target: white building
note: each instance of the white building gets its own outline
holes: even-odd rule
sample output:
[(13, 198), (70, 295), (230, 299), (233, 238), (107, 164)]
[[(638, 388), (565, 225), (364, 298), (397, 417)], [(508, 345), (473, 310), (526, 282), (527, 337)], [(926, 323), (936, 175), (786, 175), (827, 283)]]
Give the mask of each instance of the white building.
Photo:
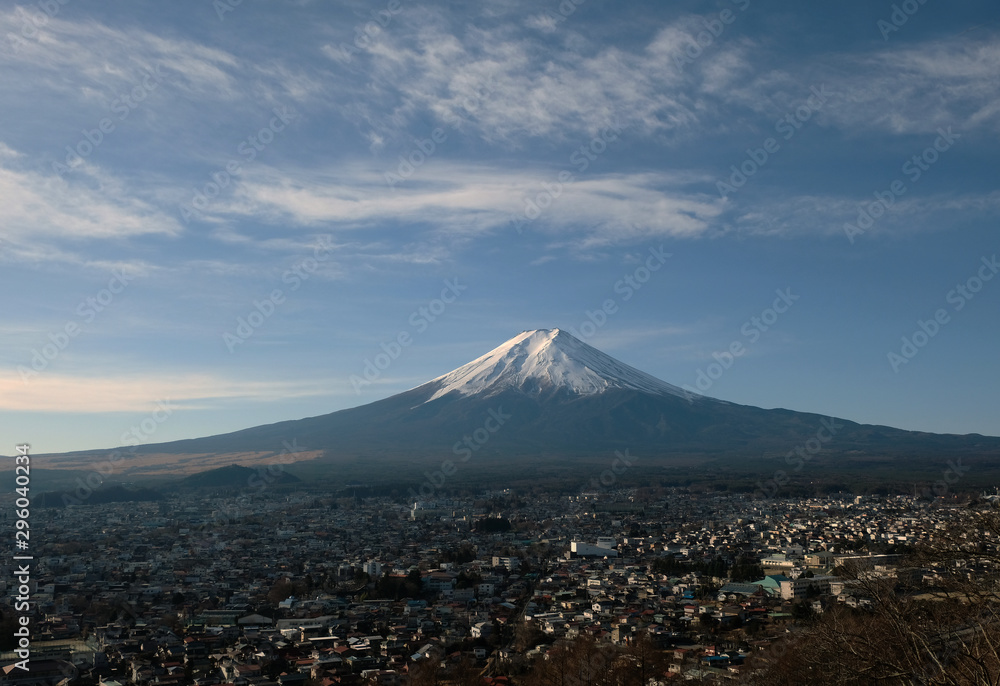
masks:
[(831, 581), (836, 581), (839, 577), (818, 575), (810, 578), (800, 576), (795, 579), (791, 579), (780, 582), (780, 590), (781, 598), (785, 600), (794, 600), (805, 598), (810, 588), (814, 588), (821, 593), (830, 593)]
[(606, 538), (602, 537), (597, 539), (596, 545), (592, 545), (577, 541), (571, 541), (570, 548), (571, 557), (617, 557), (618, 553), (615, 548), (617, 544), (614, 538)]

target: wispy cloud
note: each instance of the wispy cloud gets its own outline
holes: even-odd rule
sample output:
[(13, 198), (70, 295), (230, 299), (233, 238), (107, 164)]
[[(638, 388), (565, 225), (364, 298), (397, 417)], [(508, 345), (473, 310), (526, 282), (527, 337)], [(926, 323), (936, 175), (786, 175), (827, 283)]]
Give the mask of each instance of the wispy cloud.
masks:
[[(215, 99), (231, 99), (244, 96), (233, 71), (239, 66), (239, 60), (228, 52), (183, 39), (171, 39), (140, 29), (115, 28), (94, 20), (72, 21), (57, 16), (49, 19), (33, 38), (15, 43), (4, 41), (4, 61), (32, 73), (34, 85), (83, 99), (94, 99), (109, 102), (159, 68), (167, 71), (174, 86), (190, 96)], [(24, 9), (0, 11), (0, 33), (5, 36), (18, 34), (25, 22)]]
[[(732, 230), (750, 235), (793, 236), (818, 235), (844, 235), (844, 223), (856, 221), (861, 208), (873, 205), (875, 198), (869, 195), (855, 197), (807, 195), (779, 198), (767, 193), (766, 197), (744, 203), (726, 217)], [(938, 231), (953, 224), (956, 219), (984, 218), (995, 215), (1000, 209), (1000, 192), (981, 194), (953, 194), (935, 193), (924, 196), (915, 195), (896, 199), (890, 208), (882, 214), (867, 233), (871, 235), (886, 234), (911, 234)]]
[(29, 170), (23, 163), (23, 156), (0, 142), (0, 196), (5, 200), (0, 205), (0, 239), (7, 243), (6, 259), (49, 259), (78, 261), (73, 246), (89, 240), (109, 240), (149, 234), (178, 235), (182, 230), (178, 223), (155, 206), (139, 198), (129, 184), (92, 165), (84, 165), (72, 179)]
[[(813, 85), (825, 84), (836, 95), (818, 116), (820, 120), (851, 135), (875, 133), (917, 134), (934, 132), (938, 127), (951, 125), (963, 131), (981, 130), (995, 132), (1000, 126), (1000, 84), (995, 77), (1000, 71), (1000, 45), (992, 34), (978, 36), (958, 36), (879, 48), (866, 52), (835, 53), (761, 72), (729, 89), (729, 101), (770, 116), (782, 115)], [(749, 58), (764, 64), (768, 57), (758, 51)]]
[(475, 164), (429, 163), (419, 170), (419, 178), (388, 193), (383, 174), (369, 165), (335, 169), (291, 171), (259, 168), (241, 182), (231, 199), (215, 206), (220, 216), (265, 218), (269, 222), (313, 227), (330, 226), (341, 232), (377, 226), (405, 224), (411, 230), (459, 238), (503, 231), (516, 235), (511, 218), (525, 212), (525, 205), (536, 201), (539, 194), (557, 194), (531, 226), (541, 233), (578, 239), (576, 245), (586, 247), (631, 242), (652, 237), (696, 237), (708, 231), (723, 205), (722, 201), (686, 190), (676, 175), (653, 173), (591, 175), (574, 182), (559, 183), (557, 170), (514, 171)]
[[(687, 29), (704, 30), (689, 16), (660, 30), (650, 43), (630, 50), (593, 44), (566, 28), (568, 45), (553, 44), (554, 24), (540, 14), (529, 18), (528, 23), (544, 35), (514, 31), (510, 25), (488, 28), (465, 26), (455, 31), (437, 13), (427, 10), (405, 18), (407, 30), (378, 37), (367, 51), (373, 83), (368, 95), (393, 111), (394, 116), (381, 122), (387, 132), (421, 113), (429, 113), (439, 121), (475, 130), (485, 141), (518, 147), (528, 138), (571, 139), (581, 134), (591, 135), (614, 123), (650, 134), (695, 127), (713, 108), (696, 85), (706, 73), (714, 91), (726, 80), (738, 77), (741, 60), (731, 55), (744, 51), (744, 40), (721, 46), (701, 64), (685, 71), (679, 58), (693, 39)], [(328, 46), (326, 52), (333, 60), (339, 53)], [(732, 69), (720, 70), (719, 64), (731, 65)]]
[(24, 384), (16, 374), (4, 371), (0, 376), (0, 409), (14, 411), (91, 413), (114, 412), (130, 412), (168, 398), (177, 409), (200, 409), (211, 407), (221, 401), (275, 402), (290, 399), (353, 394), (352, 389), (341, 379), (305, 379), (289, 381), (251, 381), (229, 378), (215, 374), (155, 374), (83, 376), (45, 373)]

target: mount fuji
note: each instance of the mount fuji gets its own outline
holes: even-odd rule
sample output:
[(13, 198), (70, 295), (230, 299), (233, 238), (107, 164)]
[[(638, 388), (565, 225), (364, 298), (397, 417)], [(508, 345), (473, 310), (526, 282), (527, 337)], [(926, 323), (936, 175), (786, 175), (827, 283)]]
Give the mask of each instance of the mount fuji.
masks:
[[(767, 410), (700, 396), (660, 380), (619, 361), (557, 328), (522, 332), (485, 355), (408, 391), (362, 406), (315, 417), (255, 427), (216, 436), (123, 448), (119, 473), (134, 478), (186, 473), (233, 464), (270, 464), (291, 452), (297, 468), (364, 476), (370, 479), (452, 460), (489, 468), (493, 474), (549, 464), (608, 459), (615, 451), (628, 449), (648, 467), (731, 465), (772, 472), (776, 459), (823, 439), (815, 464), (852, 464), (861, 469), (874, 463), (885, 465), (904, 459), (944, 464), (949, 457), (996, 462), (1000, 455), (1000, 438), (913, 432), (781, 409)], [(37, 457), (47, 469), (87, 469), (108, 458), (108, 450)]]

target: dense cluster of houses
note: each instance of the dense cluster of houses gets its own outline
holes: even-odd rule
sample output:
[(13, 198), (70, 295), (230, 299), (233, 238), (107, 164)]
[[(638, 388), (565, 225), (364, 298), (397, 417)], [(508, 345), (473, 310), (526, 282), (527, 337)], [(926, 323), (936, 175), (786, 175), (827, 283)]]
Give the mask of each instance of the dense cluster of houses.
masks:
[[(7, 651), (0, 684), (227, 684), (250, 685), (407, 684), (421, 664), (460, 665), (477, 671), (483, 684), (520, 683), (515, 676), (562, 643), (581, 637), (623, 647), (647, 637), (666, 659), (662, 679), (682, 677), (736, 678), (748, 653), (763, 649), (802, 613), (823, 612), (832, 603), (863, 604), (868, 600), (836, 571), (845, 564), (861, 564), (877, 573), (894, 574), (900, 550), (932, 535), (948, 521), (948, 508), (903, 497), (840, 497), (787, 501), (755, 500), (743, 495), (674, 492), (641, 501), (629, 492), (522, 498), (508, 492), (487, 493), (474, 499), (403, 504), (385, 499), (333, 498), (315, 494), (261, 493), (238, 500), (209, 497), (43, 509), (33, 511), (32, 674), (10, 668), (17, 656)], [(485, 519), (511, 526), (481, 526)], [(7, 562), (2, 579), (13, 578)]]

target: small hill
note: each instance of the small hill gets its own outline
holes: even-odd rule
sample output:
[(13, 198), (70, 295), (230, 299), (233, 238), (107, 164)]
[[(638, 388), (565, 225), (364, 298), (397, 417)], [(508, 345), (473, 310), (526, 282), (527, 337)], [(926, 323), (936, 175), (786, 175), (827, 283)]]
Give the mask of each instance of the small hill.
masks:
[(223, 488), (228, 489), (259, 488), (266, 485), (279, 485), (297, 483), (300, 479), (277, 466), (251, 468), (234, 464), (229, 466), (213, 469), (193, 474), (179, 481), (179, 486), (183, 488)]

